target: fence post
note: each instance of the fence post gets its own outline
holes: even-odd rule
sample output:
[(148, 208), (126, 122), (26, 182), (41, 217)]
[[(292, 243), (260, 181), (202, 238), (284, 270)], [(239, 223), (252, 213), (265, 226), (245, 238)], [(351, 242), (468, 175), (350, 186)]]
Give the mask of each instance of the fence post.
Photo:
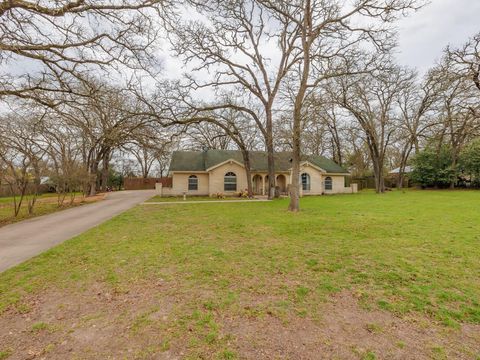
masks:
[(156, 183), (155, 186), (155, 188), (157, 195), (161, 197), (162, 195), (162, 190), (163, 186), (162, 183)]

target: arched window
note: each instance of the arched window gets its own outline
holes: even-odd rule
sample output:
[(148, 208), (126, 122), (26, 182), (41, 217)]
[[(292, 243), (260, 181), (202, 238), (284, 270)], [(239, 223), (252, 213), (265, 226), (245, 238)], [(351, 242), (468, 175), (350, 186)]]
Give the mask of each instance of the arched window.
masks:
[(333, 190), (333, 182), (331, 177), (326, 177), (324, 183), (325, 190)]
[(188, 179), (188, 189), (189, 191), (198, 190), (198, 179), (196, 175), (190, 175)]
[(301, 175), (301, 179), (302, 187), (303, 191), (310, 191), (311, 186), (310, 179), (310, 175), (306, 173), (302, 173)]
[(228, 172), (224, 177), (224, 191), (236, 191), (237, 189), (237, 181), (236, 174), (232, 172)]

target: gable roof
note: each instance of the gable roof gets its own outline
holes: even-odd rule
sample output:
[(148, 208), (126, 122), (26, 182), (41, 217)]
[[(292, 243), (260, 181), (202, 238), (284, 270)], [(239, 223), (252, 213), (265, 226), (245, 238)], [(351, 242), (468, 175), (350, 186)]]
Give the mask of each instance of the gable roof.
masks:
[[(169, 172), (182, 171), (190, 171), (192, 172), (203, 171), (229, 160), (234, 160), (243, 165), (243, 157), (241, 151), (237, 150), (208, 150), (204, 151), (173, 151)], [(306, 161), (324, 170), (328, 173), (343, 173), (347, 174), (349, 172), (334, 162), (322, 156), (312, 156), (302, 155), (302, 162)], [(250, 151), (250, 155), (251, 169), (253, 172), (258, 171), (266, 172), (268, 168), (267, 152), (257, 151)], [(291, 168), (291, 162), (292, 152), (278, 152), (274, 154), (275, 170), (278, 171), (288, 172)]]

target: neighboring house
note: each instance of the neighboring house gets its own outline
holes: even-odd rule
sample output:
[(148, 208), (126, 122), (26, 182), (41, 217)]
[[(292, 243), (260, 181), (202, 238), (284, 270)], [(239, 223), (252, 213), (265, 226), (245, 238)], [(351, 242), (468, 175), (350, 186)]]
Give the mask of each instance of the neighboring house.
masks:
[[(400, 167), (399, 167), (390, 171), (386, 177), (386, 185), (390, 187), (397, 187), (398, 185), (398, 179), (400, 172)], [(403, 173), (403, 186), (408, 188), (411, 184), (410, 183), (410, 176), (413, 171), (413, 167), (409, 166), (405, 166)]]
[[(185, 194), (190, 195), (213, 195), (221, 193), (228, 195), (247, 189), (247, 179), (241, 151), (219, 150), (207, 150), (205, 151), (175, 151), (172, 155), (169, 173), (173, 180), (171, 187), (158, 186), (159, 193), (165, 196), (172, 196)], [(303, 195), (313, 195), (357, 192), (355, 187), (345, 187), (345, 178), (350, 175), (346, 170), (332, 161), (321, 156), (302, 156), (301, 169), (301, 187)], [(266, 195), (268, 186), (267, 152), (251, 151), (250, 154), (251, 172), (254, 195)], [(287, 152), (275, 153), (275, 173), (276, 187), (281, 194), (287, 194), (291, 178), (291, 153)]]
[[(394, 169), (389, 172), (389, 176), (390, 175), (394, 176), (399, 174), (400, 172), (400, 167), (399, 167), (395, 169)], [(413, 171), (413, 167), (409, 166), (405, 166), (405, 168), (403, 172), (405, 174), (409, 174)]]

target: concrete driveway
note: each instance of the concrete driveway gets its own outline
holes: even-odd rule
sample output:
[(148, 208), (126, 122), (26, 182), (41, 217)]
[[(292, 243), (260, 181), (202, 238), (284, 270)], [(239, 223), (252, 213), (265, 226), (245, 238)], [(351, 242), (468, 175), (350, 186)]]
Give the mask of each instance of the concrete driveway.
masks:
[(129, 191), (115, 192), (108, 194), (105, 200), (95, 203), (80, 206), (13, 224), (0, 228), (0, 272), (16, 265), (64, 241), (82, 233), (91, 228), (156, 195), (154, 190), (142, 190), (140, 191)]

